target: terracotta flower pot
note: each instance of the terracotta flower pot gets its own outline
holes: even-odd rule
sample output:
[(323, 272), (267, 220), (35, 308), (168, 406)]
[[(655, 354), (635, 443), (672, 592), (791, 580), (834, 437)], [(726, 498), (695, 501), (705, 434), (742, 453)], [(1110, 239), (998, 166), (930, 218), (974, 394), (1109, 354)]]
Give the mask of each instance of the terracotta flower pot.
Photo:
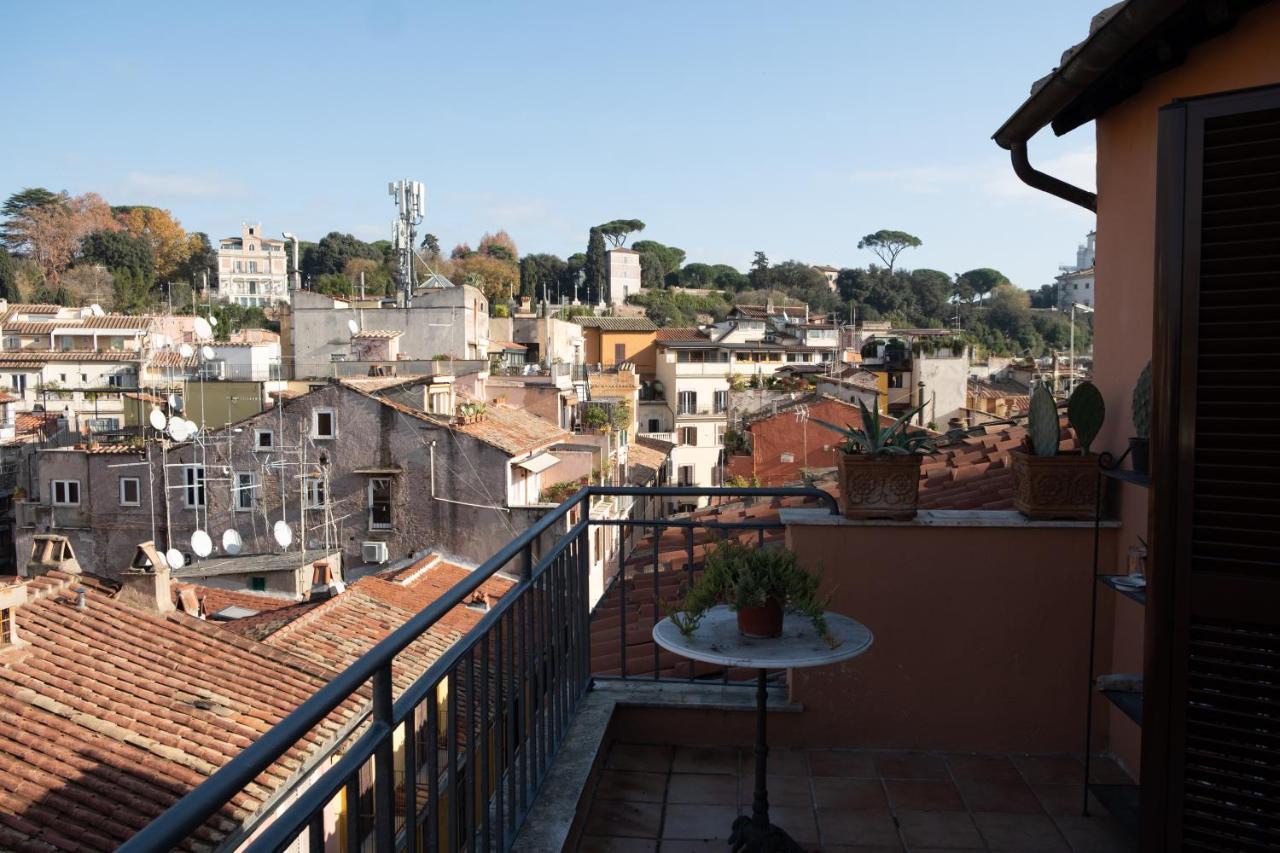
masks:
[(738, 630), (744, 637), (769, 639), (781, 637), (783, 624), (783, 610), (779, 602), (773, 598), (768, 598), (764, 606), (738, 608), (737, 613)]
[(1092, 454), (1074, 453), (1061, 453), (1055, 456), (1038, 456), (1016, 448), (1010, 453), (1014, 485), (1014, 504), (1016, 509), (1029, 518), (1039, 520), (1092, 520), (1095, 516), (1098, 485), (1098, 457)]
[(852, 519), (885, 519), (908, 520), (917, 514), (920, 469), (923, 457), (916, 455), (882, 455), (844, 454), (839, 458), (840, 496), (845, 516)]

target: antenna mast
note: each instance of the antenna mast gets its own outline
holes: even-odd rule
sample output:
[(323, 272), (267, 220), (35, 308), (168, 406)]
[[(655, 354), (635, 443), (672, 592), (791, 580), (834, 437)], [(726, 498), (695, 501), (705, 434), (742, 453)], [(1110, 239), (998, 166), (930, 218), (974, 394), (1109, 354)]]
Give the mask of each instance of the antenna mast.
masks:
[(388, 192), (395, 200), (398, 211), (397, 219), (393, 224), (392, 244), (397, 254), (404, 307), (410, 307), (417, 282), (413, 261), (417, 226), (423, 221), (425, 202), (424, 186), (421, 182), (403, 179), (388, 183)]

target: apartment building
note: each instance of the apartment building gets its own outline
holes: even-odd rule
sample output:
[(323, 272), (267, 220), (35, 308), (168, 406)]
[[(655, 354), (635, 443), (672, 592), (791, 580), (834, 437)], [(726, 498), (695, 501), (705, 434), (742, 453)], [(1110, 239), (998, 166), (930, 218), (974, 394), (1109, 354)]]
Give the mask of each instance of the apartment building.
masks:
[(646, 317), (588, 316), (576, 316), (573, 322), (579, 326), (584, 340), (584, 360), (586, 364), (604, 367), (616, 367), (625, 362), (633, 364), (642, 380), (653, 380), (655, 373), (655, 343), (658, 327)]
[[(340, 299), (308, 291), (298, 291), (280, 313), (282, 358), (287, 379), (322, 378), (339, 375), (366, 375), (376, 371), (424, 373), (423, 368), (400, 369), (405, 361), (427, 364), (436, 358), (487, 362), (490, 336), (488, 301), (479, 289), (466, 285), (424, 288), (414, 297), (411, 307), (399, 306), (394, 299)], [(360, 361), (356, 338), (367, 329), (400, 334), (397, 340), (397, 359), (386, 361)]]
[(967, 418), (969, 380), (972, 348), (967, 341), (947, 329), (901, 329), (869, 328), (864, 326), (852, 338), (861, 353), (861, 366), (876, 375), (883, 408), (891, 414), (899, 415), (923, 403), (924, 408), (918, 417), (918, 424), (944, 430), (952, 420)]
[(806, 306), (765, 306), (737, 306), (724, 321), (700, 330), (660, 330), (655, 340), (656, 362), (654, 389), (660, 390), (662, 401), (645, 401), (642, 395), (639, 414), (641, 433), (674, 443), (670, 464), (674, 484), (691, 486), (712, 486), (720, 484), (724, 433), (729, 425), (731, 387), (763, 383), (781, 369), (802, 365), (834, 365), (838, 344), (838, 331), (834, 325), (812, 321)]
[(1077, 256), (1075, 264), (1060, 266), (1060, 274), (1054, 278), (1057, 284), (1058, 307), (1063, 310), (1070, 310), (1072, 304), (1086, 305), (1091, 308), (1095, 306), (1096, 292), (1096, 271), (1095, 267), (1096, 245), (1096, 232), (1090, 231), (1086, 237), (1086, 241), (1077, 247)]
[[(463, 559), (481, 559), (494, 544), (529, 526), (546, 509), (538, 504), (542, 488), (556, 481), (559, 459), (548, 450), (569, 435), (553, 423), (505, 405), (461, 409), (470, 399), (454, 392), (454, 376), (433, 376), (367, 391), (359, 381), (332, 381), (276, 407), (185, 443), (44, 448), (37, 455), (31, 493), (17, 503), (17, 555), (29, 553), (33, 536), (55, 529), (70, 540), (83, 564), (101, 572), (126, 563), (136, 543), (148, 539), (187, 554), (186, 561), (200, 564), (190, 540), (196, 530), (205, 530), (219, 546), (208, 559), (219, 559), (225, 531), (236, 530), (244, 554), (270, 554), (290, 550), (341, 552), (345, 566), (375, 564), (428, 546)], [(282, 547), (273, 532), (281, 520), (289, 527), (292, 545)]]
[(243, 223), (240, 235), (221, 239), (217, 250), (218, 266), (218, 297), (221, 301), (252, 307), (269, 307), (290, 301), (286, 247), (285, 241), (265, 237), (260, 224)]

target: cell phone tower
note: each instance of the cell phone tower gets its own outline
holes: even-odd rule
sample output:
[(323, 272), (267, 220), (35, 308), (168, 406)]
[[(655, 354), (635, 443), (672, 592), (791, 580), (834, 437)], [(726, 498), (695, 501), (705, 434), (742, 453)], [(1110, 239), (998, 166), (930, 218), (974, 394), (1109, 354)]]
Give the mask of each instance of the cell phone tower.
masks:
[(421, 182), (404, 179), (388, 183), (388, 192), (395, 200), (398, 210), (397, 220), (393, 224), (392, 245), (397, 252), (404, 306), (410, 308), (417, 281), (413, 261), (417, 226), (423, 221), (425, 206), (424, 186)]

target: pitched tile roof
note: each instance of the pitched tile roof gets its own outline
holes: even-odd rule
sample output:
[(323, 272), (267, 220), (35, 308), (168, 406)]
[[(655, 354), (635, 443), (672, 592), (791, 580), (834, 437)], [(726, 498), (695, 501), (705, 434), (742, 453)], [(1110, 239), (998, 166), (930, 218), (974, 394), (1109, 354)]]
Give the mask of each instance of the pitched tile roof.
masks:
[[(19, 636), (27, 645), (0, 650), (0, 788), (0, 849), (111, 851), (240, 752), (331, 679), (335, 672), (323, 662), (309, 662), (284, 650), (252, 642), (181, 613), (151, 614), (123, 605), (86, 577), (55, 573), (27, 582), (29, 600), (15, 611)], [(217, 845), (265, 804), (356, 710), (354, 702), (346, 704), (183, 843), (182, 849), (205, 850)], [(74, 589), (88, 587), (86, 609), (78, 609)]]
[(661, 341), (704, 341), (709, 340), (709, 337), (699, 329), (690, 327), (668, 327), (658, 329), (656, 333), (656, 340)]
[(57, 351), (47, 350), (15, 350), (0, 352), (0, 365), (28, 365), (37, 366), (52, 362), (82, 363), (140, 361), (142, 357), (138, 352), (108, 350), (104, 351), (78, 350)]
[(394, 330), (365, 329), (356, 333), (353, 337), (357, 339), (392, 339), (397, 338), (403, 335), (404, 331)]
[(627, 453), (629, 476), (632, 485), (651, 485), (669, 456), (674, 444), (653, 439), (637, 437), (628, 447)]
[(643, 332), (654, 331), (658, 328), (652, 321), (645, 317), (583, 316), (573, 318), (576, 324), (590, 328), (598, 328), (604, 331), (628, 331)]
[(18, 436), (40, 433), (46, 435), (51, 435), (56, 431), (58, 422), (60, 418), (59, 414), (49, 413), (32, 412), (30, 413), (20, 413), (15, 416), (15, 431)]
[(479, 420), (469, 424), (455, 424), (450, 427), (455, 431), (475, 438), (514, 456), (569, 438), (570, 434), (553, 423), (524, 410), (501, 404), (487, 404), (485, 415)]
[(196, 355), (185, 357), (178, 351), (168, 350), (154, 353), (147, 365), (148, 368), (194, 368), (199, 366), (200, 358)]

